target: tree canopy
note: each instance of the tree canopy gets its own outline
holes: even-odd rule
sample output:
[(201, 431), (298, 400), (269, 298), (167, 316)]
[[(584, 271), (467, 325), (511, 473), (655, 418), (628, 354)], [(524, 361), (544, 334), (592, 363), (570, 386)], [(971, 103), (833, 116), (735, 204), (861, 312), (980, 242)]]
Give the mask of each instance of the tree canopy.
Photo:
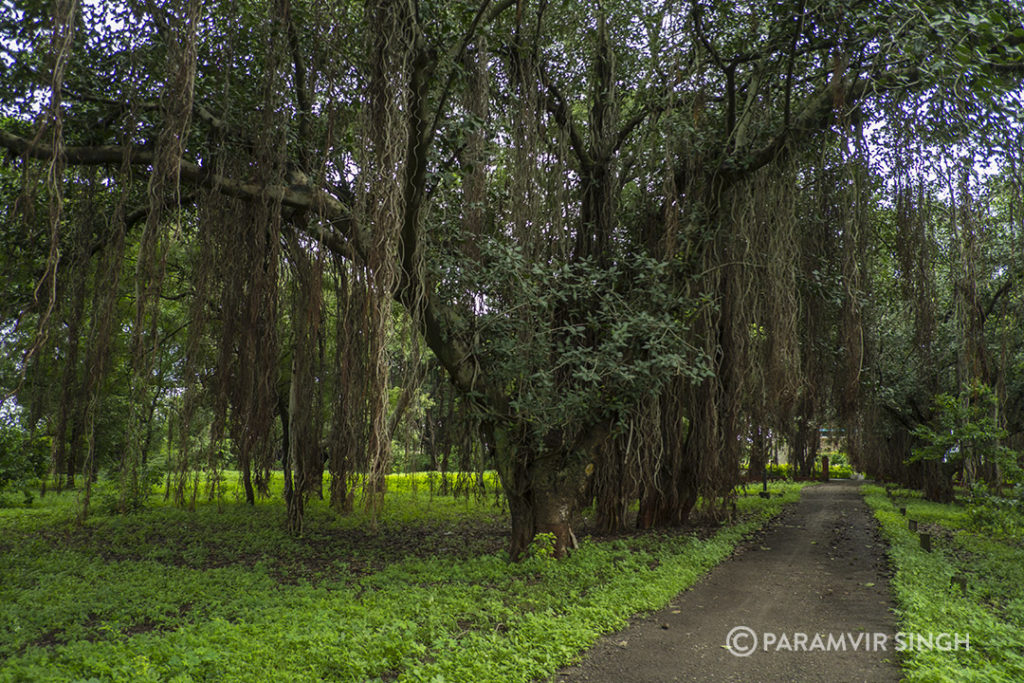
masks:
[(764, 466), (769, 441), (785, 440), (796, 468), (810, 471), (823, 425), (842, 431), (854, 462), (871, 473), (943, 488), (955, 473), (910, 457), (918, 427), (934, 419), (933, 396), (981, 383), (994, 391), (994, 418), (1012, 445), (1024, 438), (1021, 324), (1024, 13), (1012, 3), (776, 0), (734, 3), (373, 0), (268, 0), (264, 2), (6, 0), (0, 27), (0, 143), (8, 152), (0, 172), (3, 383), (26, 431), (53, 436), (51, 478), (63, 487), (84, 473), (84, 517), (92, 477), (103, 467), (119, 478), (122, 510), (142, 504), (156, 476), (182, 505), (195, 500), (201, 474), (237, 466), (251, 503), (283, 467), (291, 528), (301, 532), (304, 499), (322, 493), (325, 467), (334, 509), (381, 505), (385, 475), (401, 453), (406, 466), (497, 470), (511, 515), (511, 553), (516, 557), (539, 532), (554, 533), (558, 554), (572, 545), (575, 514), (589, 504), (606, 530), (635, 522), (643, 528), (684, 523), (700, 499), (712, 511), (739, 481), (741, 465)]

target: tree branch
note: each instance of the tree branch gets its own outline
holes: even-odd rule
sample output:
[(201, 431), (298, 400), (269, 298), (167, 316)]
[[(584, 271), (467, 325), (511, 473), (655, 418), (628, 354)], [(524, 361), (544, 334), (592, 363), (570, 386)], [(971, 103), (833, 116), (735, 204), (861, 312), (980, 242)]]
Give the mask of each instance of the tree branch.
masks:
[[(456, 72), (455, 66), (461, 59), (473, 37), (487, 10), (490, 5), (491, 0), (482, 0), (481, 4), (462, 39), (458, 44), (453, 45), (447, 56), (447, 62), (453, 65), (449, 73), (438, 100), (430, 130), (435, 132), (438, 128), (450, 95)], [(500, 13), (514, 4), (514, 0), (505, 0), (488, 15), (488, 21), (495, 19)]]
[[(198, 186), (215, 189), (230, 196), (246, 199), (268, 199), (280, 201), (283, 205), (298, 209), (322, 209), (328, 218), (336, 220), (340, 218), (351, 220), (348, 209), (332, 196), (309, 186), (291, 185), (263, 185), (242, 181), (218, 174), (198, 164), (183, 160), (180, 164), (181, 179)], [(152, 166), (156, 155), (151, 149), (116, 145), (101, 145), (97, 146), (70, 146), (63, 148), (68, 165), (118, 165), (127, 162), (134, 165)], [(28, 139), (0, 130), (0, 146), (22, 156), (45, 160), (52, 158), (53, 152), (49, 145), (33, 142)]]
[(1014, 283), (1020, 276), (1024, 270), (1020, 269), (1014, 269), (1008, 276), (1006, 281), (994, 295), (982, 313), (981, 324), (983, 325), (994, 310), (1000, 298), (1007, 294)]
[(843, 79), (835, 77), (821, 90), (811, 97), (801, 112), (792, 122), (790, 126), (783, 126), (767, 144), (739, 160), (728, 158), (723, 161), (718, 170), (718, 174), (726, 181), (733, 182), (754, 172), (775, 160), (789, 141), (793, 139), (798, 133), (809, 134), (821, 131), (829, 124), (837, 100), (852, 103), (862, 98), (868, 90), (868, 82), (861, 80), (848, 84)]
[(556, 121), (569, 135), (570, 144), (577, 157), (584, 172), (588, 172), (593, 168), (595, 161), (588, 150), (565, 101), (557, 86), (547, 78), (546, 73), (542, 68), (541, 73), (542, 83), (548, 90), (550, 94), (546, 103), (548, 111), (554, 116)]
[(617, 152), (625, 142), (628, 137), (647, 117), (650, 113), (654, 112), (661, 111), (661, 107), (649, 109), (644, 107), (639, 111), (624, 124), (618, 133), (611, 149), (611, 154)]

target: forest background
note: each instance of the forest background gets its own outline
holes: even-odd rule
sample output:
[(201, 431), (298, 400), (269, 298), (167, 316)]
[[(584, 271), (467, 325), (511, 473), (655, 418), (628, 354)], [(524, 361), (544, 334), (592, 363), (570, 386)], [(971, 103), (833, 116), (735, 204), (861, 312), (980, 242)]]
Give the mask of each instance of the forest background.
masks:
[[(491, 2), (275, 0), (264, 2), (5, 0), (0, 21), (0, 146), (0, 280), (0, 381), (4, 394), (0, 487), (42, 478), (44, 489), (76, 487), (78, 518), (91, 515), (96, 477), (114, 481), (111, 509), (126, 513), (146, 505), (156, 482), (177, 506), (216, 496), (225, 470), (237, 470), (246, 502), (270, 495), (274, 472), (282, 472), (289, 530), (302, 533), (307, 501), (324, 495), (337, 515), (361, 505), (377, 519), (392, 471), (496, 472), (510, 524), (510, 556), (520, 558), (539, 534), (550, 534), (558, 557), (575, 544), (578, 513), (590, 508), (602, 531), (682, 526), (697, 506), (723, 512), (743, 471), (755, 477), (783, 442), (797, 473), (811, 472), (824, 428), (839, 436), (855, 468), (949, 501), (957, 484), (998, 488), (1017, 482), (1024, 431), (1022, 119), (1024, 24), (1014, 3), (774, 0), (770, 2)], [(478, 486), (483, 477), (462, 476), (457, 486)]]

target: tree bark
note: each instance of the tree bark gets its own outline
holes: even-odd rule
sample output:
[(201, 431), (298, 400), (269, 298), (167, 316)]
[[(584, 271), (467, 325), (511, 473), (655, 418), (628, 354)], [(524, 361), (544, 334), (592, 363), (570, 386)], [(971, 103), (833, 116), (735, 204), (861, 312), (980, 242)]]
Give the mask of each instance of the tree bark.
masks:
[(291, 439), (289, 431), (288, 400), (284, 391), (279, 390), (278, 399), (278, 412), (282, 428), (281, 461), (281, 466), (284, 478), (283, 483), (283, 496), (287, 505), (290, 509), (293, 492), (293, 484), (289, 456), (289, 447)]
[(247, 457), (242, 459), (242, 478), (245, 494), (246, 502), (251, 506), (255, 504), (255, 493), (252, 481), (251, 462), (251, 458)]
[(933, 502), (946, 503), (952, 502), (954, 498), (954, 491), (952, 479), (952, 473), (948, 464), (936, 461), (925, 462), (924, 471), (924, 484), (923, 491), (925, 499)]
[(759, 424), (752, 427), (752, 441), (747, 476), (747, 481), (761, 481), (763, 477), (768, 457), (768, 445), (767, 428)]
[(552, 435), (551, 441), (559, 445), (541, 448), (526, 439), (516, 438), (521, 430), (500, 427), (492, 429), (494, 454), (498, 465), (501, 482), (509, 507), (511, 519), (511, 530), (509, 554), (513, 562), (523, 558), (538, 534), (551, 534), (551, 550), (554, 557), (562, 558), (578, 545), (572, 526), (577, 510), (577, 500), (586, 480), (587, 467), (594, 447), (608, 431), (600, 426), (585, 430), (583, 437), (568, 445), (561, 442), (561, 435)]

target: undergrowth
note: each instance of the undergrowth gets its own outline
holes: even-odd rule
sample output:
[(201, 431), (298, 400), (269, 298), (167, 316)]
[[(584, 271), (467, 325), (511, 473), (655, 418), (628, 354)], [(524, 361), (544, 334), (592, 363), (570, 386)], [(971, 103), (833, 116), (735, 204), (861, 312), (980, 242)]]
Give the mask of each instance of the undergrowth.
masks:
[(612, 540), (583, 539), (580, 549), (561, 562), (540, 553), (520, 563), (510, 564), (504, 551), (506, 516), (490, 496), (457, 499), (432, 494), (424, 481), (393, 479), (387, 508), (373, 526), (366, 512), (336, 518), (319, 500), (310, 505), (306, 534), (297, 539), (285, 533), (283, 504), (263, 501), (252, 508), (232, 500), (200, 502), (194, 513), (161, 504), (130, 516), (95, 515), (82, 529), (73, 524), (75, 492), (51, 495), (27, 509), (0, 510), (0, 680), (204, 681), (375, 680), (432, 681), (528, 681), (547, 676), (571, 662), (601, 634), (623, 627), (632, 615), (660, 607), (730, 553), (737, 542), (799, 496), (799, 484), (772, 484), (784, 496), (739, 498), (737, 521), (701, 538), (691, 533), (649, 534)]
[[(955, 504), (938, 504), (922, 500), (919, 493), (898, 489), (891, 500), (881, 487), (865, 485), (862, 489), (890, 545), (889, 556), (896, 572), (891, 583), (896, 598), (900, 631), (909, 634), (960, 634), (969, 637), (969, 645), (946, 649), (915, 648), (901, 653), (901, 663), (908, 681), (1024, 681), (1024, 596), (1020, 593), (1024, 580), (1024, 548), (1019, 537), (980, 527), (965, 508)], [(932, 534), (932, 552), (922, 549), (918, 534), (909, 531), (908, 519), (918, 522), (919, 531)], [(967, 587), (964, 591), (954, 577), (963, 578)], [(906, 508), (906, 517), (899, 509)]]

